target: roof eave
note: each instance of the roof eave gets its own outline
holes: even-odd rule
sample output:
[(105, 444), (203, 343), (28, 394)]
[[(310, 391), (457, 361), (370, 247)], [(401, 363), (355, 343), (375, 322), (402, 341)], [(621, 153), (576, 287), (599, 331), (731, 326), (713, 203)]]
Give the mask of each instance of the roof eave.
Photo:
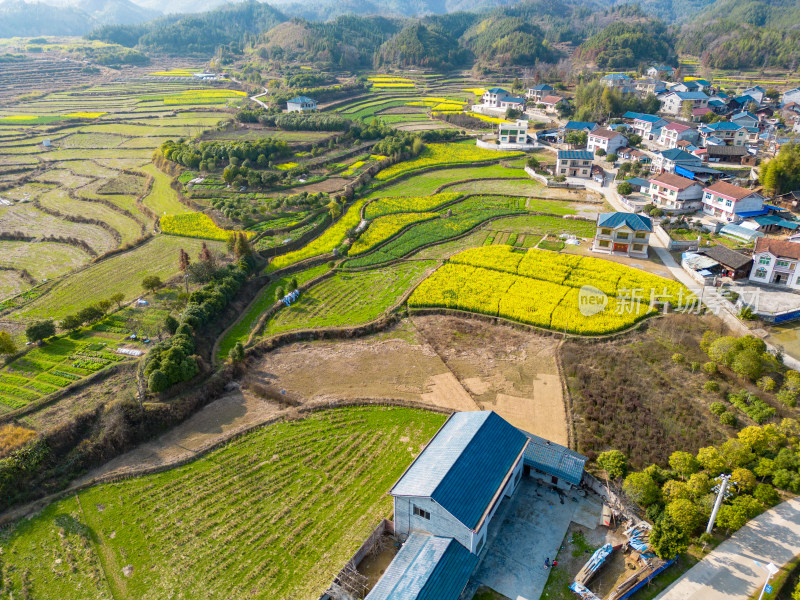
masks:
[(498, 498), (504, 491), (509, 480), (520, 461), (523, 459), (525, 451), (531, 439), (526, 436), (526, 440), (516, 459), (503, 480), (492, 498), (474, 529), (471, 530), (475, 532), (480, 530), (491, 509), (495, 504)]

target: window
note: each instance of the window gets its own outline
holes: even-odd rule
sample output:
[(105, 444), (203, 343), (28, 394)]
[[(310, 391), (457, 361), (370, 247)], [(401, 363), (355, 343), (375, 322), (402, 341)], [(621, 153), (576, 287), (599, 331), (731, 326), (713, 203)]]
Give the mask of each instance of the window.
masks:
[(730, 200), (726, 200), (725, 205), (727, 207), (731, 207), (732, 205), (732, 201)]
[(776, 267), (788, 268), (790, 263), (786, 260), (777, 260), (776, 263)]
[(644, 239), (646, 234), (642, 232), (637, 232), (634, 237), (637, 239)]
[(767, 274), (767, 270), (763, 267), (759, 267), (756, 271), (755, 273), (755, 277), (763, 279), (766, 278)]
[(604, 229), (601, 229), (601, 234), (604, 235), (611, 235), (611, 229), (606, 228), (602, 228)]
[(641, 244), (633, 244), (633, 250), (636, 251), (642, 251), (643, 249), (643, 245)]
[(617, 238), (620, 239), (628, 239), (629, 235), (627, 232), (618, 232), (617, 234)]
[(769, 255), (764, 255), (759, 258), (759, 264), (764, 265), (768, 265), (771, 263), (771, 259)]
[(608, 248), (609, 246), (609, 241), (605, 240), (601, 240), (597, 242), (599, 247)]
[(431, 519), (430, 514), (429, 512), (422, 509), (415, 505), (413, 507), (413, 512), (415, 516), (418, 516), (424, 519), (429, 520)]

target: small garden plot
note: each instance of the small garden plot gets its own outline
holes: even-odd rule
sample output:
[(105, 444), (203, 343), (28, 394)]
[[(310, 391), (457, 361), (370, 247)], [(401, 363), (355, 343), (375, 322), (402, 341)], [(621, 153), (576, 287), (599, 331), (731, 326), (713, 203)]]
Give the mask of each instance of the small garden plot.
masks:
[(265, 250), (277, 247), (286, 244), (299, 238), (306, 234), (310, 231), (318, 228), (326, 217), (328, 213), (323, 213), (307, 224), (287, 232), (260, 238), (253, 243), (256, 250)]
[[(658, 311), (648, 304), (652, 291), (658, 299), (680, 306), (694, 298), (682, 284), (599, 259), (532, 250), (523, 253), (514, 251), (511, 246), (484, 246), (464, 251), (454, 256), (416, 289), (409, 299), (410, 307), (444, 307), (498, 316), (548, 329), (583, 335), (600, 335), (621, 330)], [(581, 310), (583, 285), (590, 285), (604, 293), (602, 310), (593, 313)]]
[(396, 265), (379, 270), (353, 273), (339, 273), (302, 294), (297, 302), (277, 313), (268, 323), (264, 332), (265, 336), (296, 329), (354, 325), (371, 321), (396, 304), (405, 292), (415, 285), (435, 263), (431, 261), (415, 261)]
[(260, 293), (258, 297), (236, 323), (228, 331), (220, 341), (217, 354), (217, 360), (224, 361), (237, 342), (245, 343), (263, 313), (278, 301), (276, 294), (279, 287), (286, 291), (292, 280), (296, 281), (298, 287), (303, 285), (327, 272), (329, 268), (327, 264), (323, 264), (295, 273), (290, 274), (280, 278), (273, 279)]
[(243, 233), (248, 237), (255, 235), (253, 232), (245, 232), (226, 230), (218, 227), (208, 215), (201, 213), (187, 213), (189, 214), (173, 215), (161, 217), (160, 222), (160, 227), (165, 234), (175, 235), (185, 237), (199, 238), (212, 240), (225, 241), (232, 235), (236, 233)]
[(418, 170), (436, 166), (466, 164), (483, 161), (489, 161), (521, 155), (521, 152), (501, 152), (479, 148), (471, 141), (466, 142), (450, 143), (428, 144), (419, 156), (413, 159), (393, 165), (379, 172), (374, 178), (380, 181), (388, 181), (398, 176)]
[(465, 233), (487, 220), (499, 216), (523, 212), (518, 205), (518, 199), (511, 199), (502, 197), (476, 196), (453, 205), (438, 218), (418, 224), (377, 250), (363, 256), (347, 261), (345, 267), (354, 268), (376, 265), (409, 255), (423, 246), (442, 242)]
[(561, 234), (574, 235), (583, 238), (590, 238), (594, 236), (596, 226), (594, 222), (575, 219), (565, 219), (557, 216), (539, 215), (524, 215), (526, 216), (511, 217), (498, 220), (492, 223), (491, 229), (497, 231), (515, 231), (521, 234), (529, 234), (542, 236), (546, 234), (557, 236)]
[[(392, 507), (386, 492), (446, 419), (444, 415), (403, 408), (346, 408), (315, 413), (301, 420), (278, 423), (249, 433), (189, 464), (157, 474), (94, 487), (54, 503), (31, 519), (23, 519), (0, 533), (6, 592), (22, 599), (23, 589), (34, 588), (41, 597), (77, 600), (89, 598), (165, 598), (173, 594), (178, 580), (186, 597), (316, 598)], [(181, 548), (181, 561), (174, 561), (174, 548)], [(239, 482), (232, 486), (231, 472), (239, 474)], [(104, 578), (103, 572), (120, 576)], [(122, 577), (124, 567), (130, 576)]]
[(154, 101), (160, 101), (165, 105), (188, 105), (211, 104), (223, 104), (227, 102), (231, 99), (240, 99), (246, 97), (246, 93), (241, 91), (224, 89), (205, 89), (201, 90), (186, 90), (173, 94), (147, 96), (141, 97), (141, 103), (146, 103)]

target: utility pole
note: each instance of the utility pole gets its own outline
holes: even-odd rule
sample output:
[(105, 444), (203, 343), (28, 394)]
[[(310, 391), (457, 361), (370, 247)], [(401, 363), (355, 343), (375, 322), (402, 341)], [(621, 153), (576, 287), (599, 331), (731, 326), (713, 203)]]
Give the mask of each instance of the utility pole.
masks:
[(722, 475), (718, 478), (720, 479), (719, 490), (711, 515), (706, 529), (706, 533), (711, 534), (719, 509), (724, 499), (731, 476), (729, 475)]

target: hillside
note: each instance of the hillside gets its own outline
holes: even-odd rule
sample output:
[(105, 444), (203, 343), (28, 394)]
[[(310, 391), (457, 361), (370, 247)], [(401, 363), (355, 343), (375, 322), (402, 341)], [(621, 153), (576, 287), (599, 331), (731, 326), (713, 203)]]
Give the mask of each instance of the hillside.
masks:
[(95, 28), (107, 24), (133, 24), (148, 21), (158, 16), (160, 12), (141, 7), (128, 0), (87, 0), (71, 5), (58, 6), (37, 2), (25, 2), (21, 0), (8, 0), (0, 3), (0, 37), (52, 35), (83, 35)]
[(610, 25), (588, 39), (580, 47), (576, 56), (587, 62), (593, 62), (600, 68), (617, 69), (634, 68), (640, 65), (656, 62), (674, 63), (677, 59), (673, 45), (672, 37), (662, 22), (655, 20), (637, 20), (630, 22), (618, 22)]
[(403, 66), (414, 65), (442, 68), (449, 68), (465, 62), (469, 57), (469, 53), (460, 47), (455, 39), (449, 36), (431, 29), (420, 23), (412, 23), (404, 28), (400, 33), (393, 37), (382, 45), (376, 58), (377, 66), (388, 64)]

